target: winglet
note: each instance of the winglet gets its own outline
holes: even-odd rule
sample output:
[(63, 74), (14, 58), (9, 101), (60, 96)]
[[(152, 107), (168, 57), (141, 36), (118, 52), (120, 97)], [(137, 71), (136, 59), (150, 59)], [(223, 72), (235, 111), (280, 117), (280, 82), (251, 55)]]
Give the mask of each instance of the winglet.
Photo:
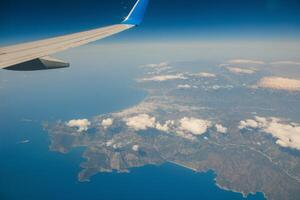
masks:
[(123, 24), (138, 25), (142, 22), (149, 2), (149, 0), (137, 0), (137, 1), (133, 8), (129, 14), (122, 23)]

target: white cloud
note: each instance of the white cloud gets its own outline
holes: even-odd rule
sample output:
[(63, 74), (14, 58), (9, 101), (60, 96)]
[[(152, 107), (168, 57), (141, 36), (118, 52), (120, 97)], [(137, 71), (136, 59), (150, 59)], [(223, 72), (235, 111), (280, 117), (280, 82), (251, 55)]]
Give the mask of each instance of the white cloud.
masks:
[(156, 120), (155, 117), (152, 117), (146, 114), (141, 114), (136, 116), (124, 119), (124, 122), (125, 120), (127, 126), (137, 131), (142, 130), (147, 130), (149, 128), (155, 128), (156, 124)]
[(255, 72), (255, 70), (250, 69), (246, 69), (234, 67), (227, 67), (227, 70), (232, 73), (237, 74), (254, 74)]
[(187, 89), (192, 88), (192, 86), (187, 84), (183, 85), (178, 85), (177, 88), (182, 89)]
[[(279, 146), (300, 150), (300, 124), (294, 123), (288, 123), (281, 120), (277, 118), (272, 117), (268, 118), (260, 117), (255, 117), (255, 120), (250, 119), (243, 121), (241, 121), (242, 126), (239, 127), (243, 129), (245, 128), (254, 129), (252, 128), (259, 129), (260, 129), (265, 132), (272, 135), (273, 137), (277, 139), (276, 144), (281, 145)], [(252, 123), (244, 123), (246, 122), (250, 122)], [(254, 121), (257, 123), (252, 122)]]
[(170, 64), (167, 62), (162, 62), (158, 64), (149, 64), (142, 66), (144, 67), (155, 68), (159, 68), (170, 67)]
[(132, 148), (133, 151), (138, 152), (139, 150), (139, 145), (133, 145)]
[(171, 120), (167, 120), (164, 124), (162, 124), (159, 122), (157, 122), (155, 117), (152, 117), (147, 114), (141, 114), (133, 117), (127, 118), (123, 121), (125, 121), (127, 126), (135, 130), (136, 131), (142, 130), (146, 130), (149, 128), (153, 128), (158, 130), (164, 132), (168, 133), (172, 129), (175, 124), (175, 121)]
[(300, 91), (300, 80), (286, 78), (280, 77), (264, 77), (258, 82), (257, 86), (263, 88), (273, 89), (278, 90), (297, 91)]
[(200, 72), (202, 73), (194, 74), (194, 75), (199, 77), (206, 78), (214, 78), (217, 76), (215, 74), (204, 72)]
[(213, 90), (228, 89), (232, 89), (235, 87), (232, 85), (214, 85), (210, 86), (207, 86), (206, 89), (208, 90), (212, 89)]
[(234, 59), (229, 61), (228, 62), (228, 63), (233, 64), (256, 64), (261, 65), (266, 63), (263, 61), (257, 60), (241, 59)]
[(180, 125), (179, 129), (182, 131), (189, 133), (191, 133), (194, 135), (201, 135), (207, 132), (207, 129), (211, 127), (211, 122), (206, 120), (194, 118), (189, 118), (185, 117), (180, 120)]
[(111, 147), (112, 146), (114, 142), (111, 140), (110, 140), (106, 142), (106, 147)]
[(290, 61), (275, 61), (277, 62), (272, 62), (271, 65), (300, 65), (300, 62)]
[(112, 147), (115, 149), (119, 149), (123, 147), (122, 143), (115, 143), (117, 144), (113, 144)]
[(183, 80), (188, 79), (182, 74), (177, 74), (175, 75), (160, 75), (147, 78), (142, 79), (142, 81), (152, 81), (161, 82), (171, 80), (176, 80), (180, 79)]
[(103, 119), (101, 123), (102, 126), (106, 129), (113, 125), (114, 120), (111, 118), (106, 118), (108, 119)]
[(78, 132), (80, 132), (87, 131), (89, 126), (92, 124), (86, 119), (78, 119), (76, 120), (70, 120), (67, 124), (67, 126), (74, 128), (74, 127), (78, 128)]
[[(155, 129), (159, 131), (171, 134), (172, 133), (176, 133), (177, 136), (190, 140), (194, 140), (198, 138), (196, 136), (202, 135), (207, 132), (209, 128), (214, 127), (211, 121), (195, 118), (191, 118), (185, 117), (175, 121), (173, 120), (168, 120), (163, 123), (159, 122), (156, 118), (151, 116), (147, 114), (140, 114), (134, 116), (123, 119), (127, 126), (132, 129), (136, 131), (151, 129)], [(216, 130), (220, 133), (227, 133), (227, 128), (220, 124), (215, 125)]]
[(217, 132), (222, 133), (224, 134), (228, 132), (228, 129), (221, 124), (216, 124), (215, 127), (217, 131)]
[(247, 120), (240, 121), (239, 128), (240, 129), (252, 128), (253, 129), (259, 128), (259, 123), (255, 120), (251, 119), (247, 119)]

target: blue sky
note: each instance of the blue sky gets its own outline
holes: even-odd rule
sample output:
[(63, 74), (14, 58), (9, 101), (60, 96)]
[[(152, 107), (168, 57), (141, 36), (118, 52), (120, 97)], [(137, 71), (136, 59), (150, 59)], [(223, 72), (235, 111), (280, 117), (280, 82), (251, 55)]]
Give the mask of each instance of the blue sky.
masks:
[[(132, 40), (133, 39), (164, 40), (206, 38), (218, 39), (219, 38), (277, 38), (281, 39), (298, 38), (300, 31), (300, 0), (151, 0), (149, 9), (144, 22), (139, 29), (111, 39), (111, 40), (119, 38)], [(66, 0), (1, 0), (0, 5), (0, 24), (1, 28), (0, 37), (0, 44), (12, 43), (70, 33), (106, 25), (117, 23), (127, 15), (135, 0), (76, 0), (72, 1)]]

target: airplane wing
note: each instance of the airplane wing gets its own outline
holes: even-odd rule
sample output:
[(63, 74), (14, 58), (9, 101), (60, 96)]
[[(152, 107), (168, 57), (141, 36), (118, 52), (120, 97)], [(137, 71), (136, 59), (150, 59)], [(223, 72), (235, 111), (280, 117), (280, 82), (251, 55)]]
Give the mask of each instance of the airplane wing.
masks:
[(0, 69), (3, 69), (19, 71), (27, 71), (42, 70), (69, 67), (69, 63), (53, 58), (49, 57), (49, 55), (72, 48), (76, 47), (113, 35), (134, 27), (139, 25), (142, 22), (149, 0), (138, 0), (129, 14), (126, 18), (122, 23), (106, 27), (91, 30), (72, 34), (38, 41), (26, 43), (5, 47), (0, 48)]

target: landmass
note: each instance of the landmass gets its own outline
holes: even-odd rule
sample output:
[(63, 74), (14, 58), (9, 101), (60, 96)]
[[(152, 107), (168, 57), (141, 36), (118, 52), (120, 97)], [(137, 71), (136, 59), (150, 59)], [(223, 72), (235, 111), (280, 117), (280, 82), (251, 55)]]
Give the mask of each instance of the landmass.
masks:
[(82, 170), (78, 176), (79, 181), (89, 181), (94, 174), (112, 172), (127, 173), (133, 168), (149, 165), (160, 165), (167, 162), (176, 164), (198, 172), (214, 171), (216, 175), (216, 185), (223, 189), (242, 193), (244, 197), (259, 192), (263, 193), (266, 198), (272, 200), (297, 200), (300, 196), (300, 152), (298, 136), (299, 127), (300, 97), (299, 93), (282, 90), (269, 90), (255, 86), (259, 79), (268, 75), (268, 71), (259, 70), (255, 68), (239, 70), (232, 64), (230, 70), (220, 66), (213, 71), (187, 72), (177, 68), (168, 63), (161, 63), (143, 66), (143, 77), (138, 79), (138, 86), (147, 92), (147, 97), (137, 105), (117, 112), (96, 116), (91, 119), (72, 120), (68, 122), (62, 121), (43, 124), (51, 139), (50, 150), (63, 153), (67, 153), (78, 147), (84, 147), (83, 156), (86, 160), (81, 165)]

